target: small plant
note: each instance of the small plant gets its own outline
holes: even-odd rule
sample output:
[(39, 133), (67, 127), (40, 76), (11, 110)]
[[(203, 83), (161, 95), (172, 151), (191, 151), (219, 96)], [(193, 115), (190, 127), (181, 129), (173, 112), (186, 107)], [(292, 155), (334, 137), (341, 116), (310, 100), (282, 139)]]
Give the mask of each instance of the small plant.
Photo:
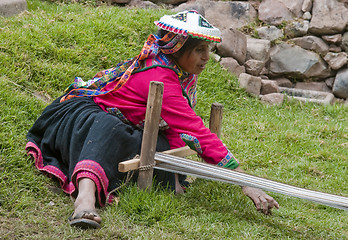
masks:
[(251, 22), (239, 29), (242, 32), (254, 38), (258, 39), (260, 38), (258, 33), (257, 28), (258, 28), (264, 25), (262, 21), (257, 18), (254, 22)]

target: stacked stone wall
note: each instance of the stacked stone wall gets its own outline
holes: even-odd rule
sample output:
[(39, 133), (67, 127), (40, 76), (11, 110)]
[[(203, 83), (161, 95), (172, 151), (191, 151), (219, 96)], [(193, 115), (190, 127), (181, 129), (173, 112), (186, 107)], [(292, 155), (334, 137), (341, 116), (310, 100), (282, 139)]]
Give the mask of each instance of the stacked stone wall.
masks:
[[(221, 29), (223, 41), (214, 47), (215, 58), (225, 68), (237, 76), (241, 85), (251, 94), (259, 93), (260, 97), (270, 94), (276, 96), (286, 88), (292, 88), (306, 91), (319, 91), (334, 95), (336, 101), (348, 101), (348, 0), (255, 0), (243, 1), (183, 0), (154, 0), (150, 1), (132, 0), (107, 0), (99, 2), (104, 2), (110, 5), (117, 4), (127, 7), (156, 8), (165, 6), (175, 12), (194, 9), (207, 18), (209, 22)], [(14, 14), (8, 8), (10, 2), (16, 11), (22, 11), (26, 6), (26, 0), (2, 0), (3, 5), (0, 4), (0, 13), (7, 7), (8, 15)], [(253, 84), (254, 80), (261, 83), (260, 89), (251, 89), (260, 84)]]

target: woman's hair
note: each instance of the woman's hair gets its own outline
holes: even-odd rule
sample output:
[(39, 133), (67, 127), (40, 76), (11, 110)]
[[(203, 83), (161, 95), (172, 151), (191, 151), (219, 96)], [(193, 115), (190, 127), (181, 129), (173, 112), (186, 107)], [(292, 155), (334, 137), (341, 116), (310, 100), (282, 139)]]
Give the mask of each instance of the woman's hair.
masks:
[[(189, 36), (185, 43), (176, 53), (176, 55), (180, 57), (186, 50), (190, 49), (190, 51), (203, 40), (197, 38), (193, 38), (190, 36)], [(159, 29), (157, 35), (161, 38), (165, 36), (168, 32), (168, 31), (161, 29)], [(161, 42), (158, 43), (161, 45)]]

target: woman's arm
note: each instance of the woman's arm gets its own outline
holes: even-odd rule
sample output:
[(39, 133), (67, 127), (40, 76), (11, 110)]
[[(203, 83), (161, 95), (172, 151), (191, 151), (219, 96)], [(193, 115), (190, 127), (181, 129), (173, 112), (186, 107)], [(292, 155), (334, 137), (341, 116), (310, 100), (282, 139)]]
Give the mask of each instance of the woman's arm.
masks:
[[(169, 126), (174, 127), (172, 134), (167, 135), (175, 139), (175, 135), (179, 133), (187, 133), (198, 138), (196, 139), (200, 142), (203, 156), (209, 156), (210, 163), (217, 163), (222, 160), (228, 150), (224, 147), (221, 141), (204, 126), (202, 121), (187, 104), (186, 100), (183, 99), (180, 93), (180, 89), (175, 89), (175, 83), (168, 81), (166, 85), (170, 89), (168, 92), (168, 88), (164, 99), (163, 112), (162, 110), (163, 118), (168, 122)], [(273, 207), (279, 208), (277, 201), (260, 189), (246, 186), (242, 186), (242, 192), (252, 200), (257, 210), (267, 215), (270, 214)], [(239, 166), (233, 170), (240, 172), (244, 172)]]

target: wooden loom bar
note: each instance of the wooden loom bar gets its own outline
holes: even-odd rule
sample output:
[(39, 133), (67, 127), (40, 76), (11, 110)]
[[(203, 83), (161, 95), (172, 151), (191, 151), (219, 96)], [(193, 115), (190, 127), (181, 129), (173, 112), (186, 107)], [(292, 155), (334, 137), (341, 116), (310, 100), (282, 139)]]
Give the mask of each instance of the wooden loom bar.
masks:
[[(129, 171), (138, 169), (140, 165), (140, 158), (138, 157), (136, 158), (135, 158), (119, 163), (118, 170), (120, 172), (127, 172)], [(197, 153), (193, 150), (192, 150), (187, 146), (184, 147), (175, 149), (168, 150), (161, 153), (163, 153), (175, 156), (182, 157), (190, 156), (195, 154)]]
[(139, 166), (145, 168), (138, 172), (139, 174), (137, 183), (139, 188), (143, 190), (147, 189), (150, 190), (152, 186), (154, 160), (154, 156), (156, 151), (157, 140), (159, 125), (160, 116), (162, 104), (163, 92), (163, 83), (159, 82), (152, 81), (150, 82), (146, 113), (145, 120), (144, 130), (141, 149), (140, 162)]

